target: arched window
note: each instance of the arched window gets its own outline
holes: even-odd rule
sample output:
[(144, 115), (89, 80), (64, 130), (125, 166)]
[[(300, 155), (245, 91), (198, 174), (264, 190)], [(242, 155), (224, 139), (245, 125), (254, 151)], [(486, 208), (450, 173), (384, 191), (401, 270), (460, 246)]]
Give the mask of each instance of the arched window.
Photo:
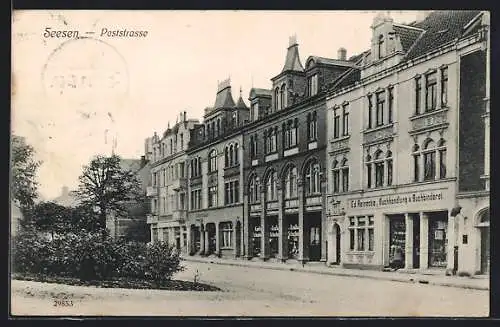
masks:
[(424, 159), (424, 180), (434, 180), (436, 177), (436, 157), (435, 144), (433, 140), (431, 139), (427, 139), (424, 143), (423, 155)]
[(387, 184), (388, 186), (392, 185), (393, 173), (393, 165), (392, 156), (392, 152), (389, 150), (386, 155), (387, 175)]
[(284, 83), (281, 87), (280, 94), (280, 102), (281, 104), (280, 109), (286, 108), (287, 105), (286, 100), (286, 86)]
[[(431, 138), (427, 138), (423, 143), (422, 149), (416, 143), (413, 148), (414, 166), (414, 181), (417, 182), (423, 180), (425, 181), (446, 178), (447, 174), (446, 155), (446, 141), (442, 138), (436, 143)], [(423, 171), (423, 176), (421, 176), (421, 171)]]
[(420, 148), (418, 144), (414, 144), (413, 149), (413, 158), (414, 162), (413, 164), (414, 178), (414, 182), (418, 182), (420, 179)]
[(380, 149), (375, 153), (374, 157), (375, 173), (375, 187), (382, 187), (384, 184), (384, 168), (383, 153)]
[(336, 193), (340, 192), (340, 174), (339, 163), (336, 159), (333, 163), (332, 167), (333, 185), (333, 192)]
[(346, 158), (344, 158), (342, 162), (341, 170), (342, 186), (342, 192), (347, 192), (349, 188), (349, 169), (348, 162)]
[(239, 163), (239, 154), (238, 149), (239, 151), (239, 146), (237, 142), (234, 146), (234, 150), (233, 148), (234, 154), (234, 165), (238, 165)]
[(217, 135), (221, 135), (222, 134), (221, 127), (221, 120), (219, 119), (217, 119)]
[(320, 170), (319, 163), (318, 163), (314, 160), (310, 161), (306, 168), (305, 173), (305, 180), (306, 194), (310, 195), (320, 193)]
[(230, 161), (229, 148), (227, 145), (224, 150), (224, 164), (226, 168), (230, 166)]
[(259, 183), (258, 179), (256, 175), (254, 175), (250, 178), (249, 185), (249, 199), (250, 203), (256, 203), (260, 202), (259, 191)]
[(213, 172), (217, 170), (217, 153), (216, 149), (214, 149), (210, 151), (209, 156), (209, 167), (208, 167), (209, 172)]
[(266, 197), (267, 201), (273, 201), (277, 200), (277, 176), (275, 171), (271, 171), (268, 175), (266, 182)]
[(446, 178), (446, 143), (444, 139), (440, 139), (439, 143), (438, 143), (439, 163), (439, 178), (444, 179), (442, 178)]
[(378, 57), (379, 59), (383, 57), (383, 46), (384, 40), (383, 35), (379, 35), (378, 40)]
[(293, 198), (297, 197), (297, 171), (296, 167), (291, 165), (292, 166), (289, 166), (285, 174), (284, 178), (285, 178), (284, 182), (285, 190), (285, 198), (290, 199), (288, 198)]

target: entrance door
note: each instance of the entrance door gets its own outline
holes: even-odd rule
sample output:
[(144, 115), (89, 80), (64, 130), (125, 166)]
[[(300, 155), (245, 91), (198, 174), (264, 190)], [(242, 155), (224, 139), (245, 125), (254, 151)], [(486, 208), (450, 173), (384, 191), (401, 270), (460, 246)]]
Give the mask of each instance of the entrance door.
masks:
[(341, 235), (340, 226), (337, 224), (336, 223), (334, 229), (335, 227), (336, 241), (336, 264), (340, 264), (341, 262)]
[(238, 221), (236, 224), (235, 232), (236, 234), (236, 244), (234, 245), (236, 250), (235, 253), (238, 258), (241, 254), (241, 247), (240, 249), (241, 241), (241, 223)]
[(316, 226), (314, 226), (310, 228), (310, 242), (309, 251), (310, 261), (319, 261), (321, 258), (321, 228)]
[(488, 274), (489, 272), (490, 260), (490, 234), (489, 227), (483, 227), (479, 230), (481, 230), (481, 273), (484, 274)]

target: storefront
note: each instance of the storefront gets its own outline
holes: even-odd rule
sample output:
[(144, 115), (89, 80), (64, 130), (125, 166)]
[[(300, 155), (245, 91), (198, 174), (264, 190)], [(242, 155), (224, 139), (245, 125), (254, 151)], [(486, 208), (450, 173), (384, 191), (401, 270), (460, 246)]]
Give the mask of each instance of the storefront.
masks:
[[(364, 196), (348, 196), (338, 197), (329, 203), (328, 234), (329, 251), (335, 252), (328, 254), (328, 263), (340, 262), (345, 267), (364, 267), (376, 269), (387, 267), (398, 269), (445, 269), (453, 266), (453, 241), (448, 241), (454, 233), (448, 223), (451, 210), (455, 204), (454, 191), (454, 185), (450, 183), (438, 183), (425, 186), (416, 186), (404, 188), (366, 192)], [(337, 255), (337, 249), (342, 250), (341, 254)], [(333, 208), (333, 203), (338, 207)]]

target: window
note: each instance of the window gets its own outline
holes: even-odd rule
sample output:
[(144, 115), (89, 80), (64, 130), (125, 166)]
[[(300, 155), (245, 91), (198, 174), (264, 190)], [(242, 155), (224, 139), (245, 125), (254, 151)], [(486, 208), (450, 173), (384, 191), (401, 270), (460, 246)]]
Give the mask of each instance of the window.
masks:
[(448, 69), (447, 67), (443, 67), (441, 70), (441, 105), (442, 107), (446, 107), (447, 106), (448, 86)]
[(368, 128), (372, 128), (373, 123), (372, 120), (373, 114), (372, 112), (373, 110), (372, 95), (368, 95)]
[(383, 56), (383, 48), (384, 40), (383, 35), (379, 35), (378, 40), (378, 57), (380, 60)]
[(268, 129), (266, 135), (267, 135), (266, 140), (266, 153), (273, 153), (277, 151), (277, 127), (272, 128)]
[(170, 139), (170, 154), (174, 153), (173, 152), (173, 141), (174, 140)]
[(289, 120), (283, 124), (284, 142), (284, 148), (286, 149), (294, 147), (297, 145), (297, 137), (298, 119), (296, 118), (292, 120)]
[(217, 136), (222, 134), (221, 131), (221, 120), (219, 119), (217, 119), (217, 134), (216, 134)]
[(429, 111), (436, 110), (437, 86), (436, 72), (434, 72), (426, 75), (426, 106), (425, 108), (426, 112)]
[(214, 149), (210, 151), (209, 156), (209, 165), (208, 170), (209, 172), (213, 172), (217, 170), (217, 151)]
[(389, 124), (393, 122), (393, 118), (394, 100), (394, 89), (393, 87), (389, 87), (388, 90), (388, 122)]
[(341, 173), (342, 183), (342, 192), (347, 192), (349, 188), (349, 168), (347, 164), (347, 159), (344, 159), (342, 165), (341, 169), (342, 175)]
[(420, 179), (420, 168), (419, 170), (420, 164), (420, 155), (419, 151), (420, 149), (418, 145), (416, 143), (413, 148), (414, 170), (414, 182), (418, 182)]
[(259, 106), (258, 102), (251, 104), (251, 119), (254, 121), (258, 120), (259, 114)]
[(280, 94), (280, 105), (279, 109), (283, 109), (287, 107), (286, 90), (286, 86), (284, 83), (281, 87)]
[(339, 107), (335, 107), (333, 110), (334, 112), (334, 125), (333, 123), (334, 131), (334, 138), (338, 138), (340, 135), (340, 116), (339, 111), (340, 111)]
[(373, 157), (368, 154), (366, 158), (367, 178), (367, 188), (375, 187), (379, 187), (388, 186), (392, 185), (393, 179), (393, 165), (392, 152), (389, 150), (385, 156), (381, 150), (377, 150)]
[[(415, 145), (413, 149), (414, 165), (414, 181), (418, 182), (422, 176), (418, 175), (423, 164), (423, 180), (426, 181), (433, 180), (437, 178), (441, 179), (446, 178), (447, 171), (446, 170), (446, 143), (444, 139), (440, 139), (437, 145), (435, 143), (432, 139), (426, 139), (422, 150), (420, 151), (419, 145)], [(421, 162), (420, 157), (424, 160)]]
[(419, 76), (418, 75), (415, 79), (415, 115), (419, 115), (420, 113), (421, 94), (421, 77)]
[(199, 157), (197, 157), (191, 160), (190, 168), (191, 172), (191, 177), (199, 177), (201, 174), (201, 161)]
[(376, 126), (382, 126), (384, 123), (384, 113), (385, 97), (385, 93), (386, 92), (383, 91), (376, 93)]
[(345, 136), (349, 135), (349, 108), (348, 104), (344, 104), (342, 108), (342, 113), (343, 129), (343, 136)]
[(271, 171), (268, 175), (266, 182), (266, 197), (267, 201), (273, 201), (277, 200), (277, 175), (275, 171)]
[(309, 195), (320, 193), (320, 168), (319, 164), (315, 161), (311, 161), (308, 165), (305, 171), (305, 178), (306, 194)]
[(308, 139), (309, 141), (313, 141), (317, 139), (317, 115), (316, 111), (311, 112), (313, 113), (308, 113), (307, 120), (308, 118)]
[(308, 78), (308, 86), (309, 96), (313, 96), (317, 94), (318, 92), (318, 76), (316, 73)]
[(250, 180), (249, 185), (249, 199), (250, 203), (256, 203), (260, 202), (259, 189), (259, 183), (258, 178), (254, 175), (253, 175)]
[(257, 157), (258, 143), (257, 139), (257, 135), (252, 135), (250, 138), (250, 153), (251, 159), (255, 159)]
[(239, 182), (238, 180), (235, 180), (231, 181), (225, 182), (225, 204), (230, 204), (239, 203)]
[(225, 223), (221, 223), (220, 226), (220, 230), (222, 237), (221, 249), (222, 248), (230, 248), (234, 245), (232, 245), (233, 231), (232, 224), (231, 222), (227, 222)]
[(185, 164), (186, 163), (182, 162), (178, 164), (180, 165), (179, 166), (180, 178), (184, 178), (186, 177), (185, 168)]
[(349, 249), (352, 251), (374, 251), (374, 221), (373, 216), (359, 216), (357, 217), (349, 217), (349, 226), (350, 244)]
[(201, 189), (197, 189), (195, 190), (191, 190), (191, 210), (197, 210), (201, 209), (202, 198), (201, 197)]
[(333, 165), (333, 191), (334, 193), (338, 193), (340, 189), (340, 172), (339, 165), (338, 161), (335, 161)]
[(387, 157), (386, 161), (387, 167), (387, 185), (390, 186), (392, 185), (393, 173), (393, 169), (392, 152), (390, 151), (388, 151), (386, 157)]
[(287, 171), (285, 175), (285, 198), (288, 199), (297, 197), (297, 170), (295, 166), (290, 166)]
[(439, 177), (440, 179), (446, 178), (446, 148), (445, 141), (442, 139), (441, 139), (438, 145), (439, 147), (438, 152), (439, 150), (439, 172), (440, 170)]
[(180, 149), (183, 150), (184, 148), (184, 136), (182, 132), (180, 135)]
[(428, 140), (425, 145), (423, 154), (424, 158), (424, 180), (434, 180), (436, 176), (436, 159), (435, 146), (433, 140)]
[(217, 207), (217, 186), (212, 186), (208, 188), (208, 207)]
[(275, 100), (274, 98), (275, 102), (274, 105), (275, 109), (274, 109), (275, 111), (279, 110), (280, 106), (280, 90), (278, 86), (275, 90)]
[(384, 162), (381, 157), (382, 155), (382, 151), (380, 151), (375, 154), (375, 159), (374, 163), (375, 167), (375, 187), (382, 187), (384, 183)]

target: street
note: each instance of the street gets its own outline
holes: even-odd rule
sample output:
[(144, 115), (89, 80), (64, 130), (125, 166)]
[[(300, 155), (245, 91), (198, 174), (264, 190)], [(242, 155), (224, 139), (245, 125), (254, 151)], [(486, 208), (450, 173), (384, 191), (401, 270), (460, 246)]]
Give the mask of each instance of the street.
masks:
[[(147, 290), (104, 289), (17, 281), (12, 281), (12, 314), (59, 315), (148, 315), (152, 316), (171, 315), (198, 316), (386, 316), (454, 316), (469, 317), (487, 316), (489, 312), (489, 292), (449, 287), (376, 280), (362, 278), (322, 275), (299, 272), (273, 270), (189, 262), (182, 262), (186, 270), (178, 274), (175, 278), (193, 281), (196, 275), (200, 282), (212, 284), (221, 287), (223, 292), (190, 292)], [(54, 307), (53, 299), (63, 292), (73, 302), (71, 307)]]

